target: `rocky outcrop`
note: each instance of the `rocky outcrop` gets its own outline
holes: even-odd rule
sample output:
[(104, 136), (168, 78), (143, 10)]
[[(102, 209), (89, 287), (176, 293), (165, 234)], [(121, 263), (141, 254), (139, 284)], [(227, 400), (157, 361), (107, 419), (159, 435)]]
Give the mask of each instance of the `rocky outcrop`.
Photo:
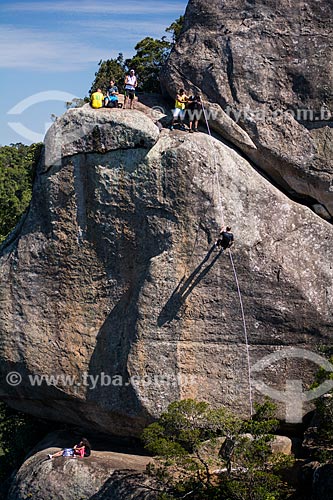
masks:
[(240, 149), (281, 187), (293, 195), (301, 198), (311, 205), (322, 205), (313, 208), (322, 216), (328, 218), (333, 215), (333, 165), (332, 161), (333, 85), (330, 61), (333, 53), (332, 20), (332, 4), (323, 0), (309, 0), (295, 5), (285, 0), (251, 1), (190, 0), (186, 12), (182, 33), (162, 73), (163, 89), (174, 98), (177, 89), (183, 87), (190, 91), (200, 89), (204, 95), (211, 126)]
[(291, 455), (292, 451), (292, 440), (286, 436), (284, 436), (278, 435), (274, 437), (274, 439), (271, 444), (272, 452), (275, 453), (280, 453), (286, 455)]
[[(147, 464), (161, 466), (151, 457), (130, 453), (111, 451), (105, 451), (109, 444), (100, 438), (92, 442), (93, 449), (90, 457), (82, 459), (76, 458), (59, 457), (48, 459), (48, 453), (52, 454), (61, 449), (73, 445), (73, 437), (62, 431), (52, 433), (44, 438), (29, 455), (14, 477), (8, 496), (5, 500), (25, 500), (30, 498), (37, 500), (76, 500), (80, 498), (87, 500), (154, 500), (159, 497), (158, 493), (163, 491), (162, 485), (154, 478), (146, 472)], [(226, 438), (219, 437), (215, 440), (203, 442), (199, 450), (200, 457), (208, 463), (212, 474), (220, 474), (227, 469), (221, 469), (222, 464), (219, 452)], [(279, 453), (290, 454), (290, 440), (283, 436), (275, 436), (271, 444), (273, 453)], [(248, 434), (243, 438), (254, 439), (252, 435)]]
[[(48, 447), (38, 446), (38, 451), (32, 452), (31, 456), (24, 462), (14, 479), (8, 495), (8, 500), (25, 500), (31, 498), (35, 500), (74, 500), (80, 499), (91, 500), (155, 500), (156, 496), (153, 492), (153, 483), (144, 472), (147, 465), (151, 459), (144, 456), (113, 452), (93, 450), (90, 457), (82, 459), (76, 459), (60, 457), (51, 460), (47, 458), (47, 453), (53, 453), (61, 448), (52, 446)], [(49, 436), (46, 441), (54, 441), (55, 436)]]
[[(202, 443), (198, 451), (202, 459), (206, 460), (207, 462), (211, 462), (210, 468), (212, 467), (213, 459), (217, 461), (221, 466), (221, 454), (223, 458), (223, 446), (228, 438), (224, 437), (217, 437), (212, 440), (208, 440)], [(276, 435), (272, 437), (270, 443), (271, 453), (276, 454), (291, 455), (292, 451), (292, 440), (286, 436)], [(241, 434), (241, 439), (253, 441), (254, 437), (251, 433)], [(230, 438), (229, 441), (231, 443)]]
[[(45, 146), (57, 144), (56, 151), (46, 151), (46, 158), (55, 158), (54, 166), (41, 162), (36, 177), (32, 201), (28, 214), (2, 248), (0, 264), (2, 283), (0, 294), (0, 366), (3, 395), (12, 406), (49, 419), (75, 423), (112, 434), (136, 435), (172, 401), (188, 397), (226, 405), (243, 415), (249, 415), (249, 387), (243, 325), (233, 271), (228, 253), (220, 254), (211, 247), (223, 219), (232, 225), (236, 240), (233, 256), (242, 292), (250, 345), (251, 363), (287, 346), (302, 347), (311, 351), (328, 342), (332, 326), (333, 228), (307, 208), (292, 201), (274, 187), (230, 147), (202, 133), (189, 135), (165, 130), (160, 134), (149, 118), (138, 111), (82, 109), (69, 111), (50, 128)], [(290, 360), (282, 357), (256, 376), (284, 392), (286, 379), (310, 382), (317, 367), (308, 359)], [(58, 140), (76, 130), (69, 145)], [(122, 129), (127, 131), (120, 139), (117, 135)]]
[(50, 133), (46, 134), (45, 141), (46, 145), (44, 165), (46, 169), (53, 166), (64, 158), (83, 152), (88, 153), (101, 153), (119, 150), (136, 149), (150, 149), (158, 139), (159, 130), (150, 119), (143, 117), (142, 113), (117, 110), (111, 114), (108, 109), (100, 109), (98, 114), (87, 103), (77, 113), (77, 109), (70, 109), (55, 122)]

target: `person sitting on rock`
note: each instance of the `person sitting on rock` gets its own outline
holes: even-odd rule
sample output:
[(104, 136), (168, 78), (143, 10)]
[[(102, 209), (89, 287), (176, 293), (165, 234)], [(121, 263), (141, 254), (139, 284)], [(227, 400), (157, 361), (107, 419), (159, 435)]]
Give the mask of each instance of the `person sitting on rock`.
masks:
[(103, 105), (104, 100), (104, 96), (100, 88), (98, 88), (97, 91), (92, 93), (91, 96), (90, 101), (91, 105), (94, 109), (98, 109), (102, 107)]
[(61, 456), (66, 457), (76, 458), (78, 456), (81, 458), (90, 456), (91, 452), (91, 446), (89, 442), (86, 438), (82, 438), (80, 442), (72, 448), (65, 448), (53, 454), (48, 454), (48, 458), (50, 459)]
[[(198, 92), (193, 95), (189, 97), (187, 107), (189, 119), (189, 133), (198, 132), (198, 123), (202, 110), (201, 97), (199, 92)], [(192, 129), (193, 124), (194, 122), (194, 129)]]
[(91, 452), (91, 446), (89, 442), (86, 438), (82, 438), (79, 444), (74, 446), (74, 451), (76, 455), (80, 455), (81, 458), (88, 457), (90, 456)]
[(222, 228), (219, 235), (219, 238), (215, 241), (214, 246), (218, 248), (219, 248), (220, 246), (221, 250), (225, 250), (233, 245), (234, 241), (234, 237), (232, 233), (231, 232), (231, 227), (227, 226), (225, 230)]
[(119, 91), (118, 93), (118, 88), (115, 84), (114, 80), (110, 80), (110, 85), (108, 89), (107, 90), (107, 94), (104, 101), (104, 106), (107, 107), (111, 108), (118, 107), (118, 97)]
[(181, 123), (181, 130), (185, 130), (185, 127), (183, 122), (185, 117), (185, 112), (186, 102), (188, 101), (188, 97), (186, 94), (184, 89), (180, 89), (177, 95), (176, 96), (175, 107), (173, 111), (173, 118), (170, 127), (171, 130), (173, 130), (175, 122), (178, 118), (179, 116)]
[(128, 109), (133, 109), (133, 104), (135, 96), (135, 90), (137, 86), (137, 78), (136, 78), (134, 69), (131, 69), (129, 74), (125, 76), (125, 92), (124, 109), (126, 108), (126, 104), (129, 98), (130, 104), (130, 108)]

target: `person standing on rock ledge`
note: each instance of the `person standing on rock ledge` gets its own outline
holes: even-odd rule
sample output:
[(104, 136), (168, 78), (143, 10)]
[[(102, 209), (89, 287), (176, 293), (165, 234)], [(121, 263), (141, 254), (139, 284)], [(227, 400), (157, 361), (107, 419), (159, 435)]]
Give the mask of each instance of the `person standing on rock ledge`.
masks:
[(180, 118), (181, 126), (181, 130), (185, 130), (184, 122), (185, 114), (185, 110), (186, 104), (188, 100), (188, 96), (186, 94), (184, 89), (180, 89), (177, 95), (176, 96), (175, 107), (173, 111), (173, 118), (170, 127), (171, 130), (173, 130), (175, 121), (179, 118)]
[[(201, 116), (202, 110), (201, 96), (199, 92), (196, 92), (195, 94), (189, 97), (187, 106), (189, 121), (189, 133), (198, 132), (198, 124), (200, 116)], [(194, 128), (192, 128), (192, 127), (194, 123)]]
[(136, 78), (134, 69), (131, 69), (129, 74), (127, 75), (126, 75), (124, 83), (125, 83), (125, 92), (124, 109), (126, 108), (126, 104), (128, 99), (130, 100), (130, 108), (128, 109), (133, 109), (133, 104), (135, 96), (135, 90), (137, 86), (137, 78)]
[(231, 232), (231, 227), (227, 226), (225, 230), (222, 227), (219, 236), (219, 238), (215, 241), (214, 246), (214, 247), (221, 248), (221, 250), (225, 250), (233, 245), (234, 241), (234, 237), (232, 233)]

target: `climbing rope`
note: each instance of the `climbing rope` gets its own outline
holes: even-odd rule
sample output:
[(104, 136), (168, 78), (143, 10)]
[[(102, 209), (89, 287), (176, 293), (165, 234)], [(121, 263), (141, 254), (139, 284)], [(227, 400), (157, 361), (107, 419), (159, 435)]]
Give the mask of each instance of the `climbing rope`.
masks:
[[(224, 214), (222, 201), (222, 197), (220, 189), (219, 174), (217, 164), (216, 152), (215, 148), (213, 149), (214, 155), (214, 164), (215, 168), (214, 177), (216, 177), (216, 179), (214, 183), (217, 187), (218, 208), (221, 215), (221, 224), (222, 228), (225, 225), (224, 220)], [(201, 102), (203, 111), (204, 118), (206, 123), (207, 130), (209, 135), (212, 137), (212, 136), (207, 116), (205, 108), (203, 102)]]
[[(247, 329), (243, 304), (242, 297), (237, 274), (233, 259), (231, 251), (229, 247), (229, 255), (232, 267), (237, 288), (241, 311), (244, 334), (246, 349), (247, 364), (248, 374), (249, 398), (250, 412), (250, 418), (253, 414), (252, 383), (251, 376), (251, 364), (249, 346)], [(224, 214), (223, 207), (221, 190), (220, 189), (219, 174), (216, 156), (216, 151), (214, 147), (214, 160), (215, 170), (214, 177), (216, 177), (216, 182), (218, 193), (218, 207), (220, 211), (221, 215), (222, 226), (224, 226)], [(209, 125), (205, 108), (205, 107), (202, 101), (202, 106), (204, 118), (206, 123), (208, 134), (212, 137), (211, 131)]]
[(246, 324), (244, 311), (242, 297), (241, 293), (238, 279), (233, 259), (231, 250), (229, 248), (229, 255), (232, 266), (238, 293), (241, 310), (243, 325), (245, 339), (246, 349), (247, 360), (248, 376), (249, 394), (250, 412), (252, 418), (253, 412), (252, 388), (251, 371), (251, 365), (249, 347), (248, 337)]
[[(212, 179), (212, 192), (214, 192), (214, 186), (217, 186), (217, 190), (218, 208), (219, 212), (221, 215), (221, 220), (220, 227), (224, 226), (224, 219), (221, 193), (218, 173), (216, 152), (214, 147), (214, 159), (215, 171), (214, 176)], [(195, 239), (190, 256), (186, 264), (183, 279), (184, 279), (190, 267), (194, 253), (198, 240), (200, 225), (202, 219), (201, 217), (197, 226)], [(207, 129), (210, 136), (212, 136), (210, 128), (205, 109), (203, 103), (202, 104), (203, 113), (205, 120)], [(196, 87), (199, 92), (200, 88)], [(205, 212), (207, 212), (207, 208)]]
[[(198, 237), (199, 235), (200, 225), (202, 218), (201, 218), (199, 222), (197, 227), (195, 240), (190, 256), (186, 265), (185, 269), (184, 278), (187, 273), (190, 266), (195, 249), (197, 245)], [(209, 125), (203, 104), (202, 103), (203, 112), (205, 119), (207, 128), (210, 136), (211, 136), (211, 133)], [(220, 201), (221, 197), (219, 190), (219, 183), (217, 182), (214, 183), (214, 179), (213, 178), (212, 186), (214, 189), (214, 184), (218, 186), (218, 201), (219, 199)], [(221, 207), (222, 221), (222, 226), (224, 225), (223, 214), (223, 207)], [(216, 153), (214, 148), (214, 165), (216, 165)], [(214, 176), (218, 172), (216, 168)], [(207, 208), (205, 212), (206, 214), (207, 210)]]

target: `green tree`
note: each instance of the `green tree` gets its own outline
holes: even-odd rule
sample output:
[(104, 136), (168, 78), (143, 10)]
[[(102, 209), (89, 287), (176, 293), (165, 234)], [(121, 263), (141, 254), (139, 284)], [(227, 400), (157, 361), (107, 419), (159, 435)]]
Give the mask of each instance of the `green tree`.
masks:
[(66, 108), (68, 109), (73, 108), (77, 108), (81, 107), (87, 103), (89, 103), (89, 98), (87, 97), (83, 97), (85, 98), (73, 98), (73, 100), (71, 101), (67, 101), (66, 104)]
[(289, 489), (280, 478), (280, 470), (291, 464), (291, 458), (272, 454), (271, 449), (272, 431), (276, 428), (277, 422), (272, 416), (272, 406), (269, 402), (259, 407), (251, 420), (243, 421), (223, 408), (213, 409), (206, 403), (188, 400), (172, 403), (158, 421), (145, 429), (143, 439), (148, 450), (157, 457), (157, 465), (149, 467), (149, 472), (161, 483), (161, 500), (184, 498), (195, 500), (217, 499), (222, 500), (275, 500), (286, 498)]
[[(168, 57), (173, 46), (179, 38), (183, 23), (184, 16), (179, 16), (165, 31), (171, 34), (172, 38), (171, 42), (167, 40), (165, 36), (160, 39), (155, 39), (148, 36), (135, 45), (136, 54), (131, 58), (124, 60), (122, 54), (119, 54), (118, 58), (99, 62), (99, 69), (95, 74), (95, 78), (89, 92), (90, 94), (98, 88), (105, 92), (112, 77), (120, 90), (123, 93), (125, 74), (131, 68), (135, 69), (138, 79), (138, 89), (147, 92), (160, 92), (159, 75), (161, 69)], [(69, 107), (76, 104), (69, 103)]]
[(150, 92), (160, 92), (159, 74), (161, 67), (165, 62), (170, 52), (171, 43), (163, 37), (161, 40), (148, 37), (146, 37), (135, 46), (136, 53), (132, 59), (127, 59), (125, 63), (128, 68), (134, 68), (137, 75), (139, 88), (143, 91)]
[(174, 21), (165, 31), (172, 34), (172, 43), (175, 44), (179, 39), (183, 25), (184, 20), (184, 16), (182, 15)]
[(122, 92), (124, 87), (124, 80), (126, 68), (124, 62), (123, 56), (120, 52), (116, 59), (102, 60), (98, 63), (99, 69), (95, 74), (95, 78), (93, 82), (90, 90), (89, 95), (94, 92), (99, 88), (105, 93), (109, 85), (110, 80), (113, 79), (118, 87), (120, 92)]
[(35, 169), (41, 155), (42, 144), (34, 144), (27, 146), (19, 143), (6, 146), (0, 147), (0, 243), (4, 240), (11, 230), (13, 229), (28, 206), (31, 198), (32, 190), (32, 183)]

